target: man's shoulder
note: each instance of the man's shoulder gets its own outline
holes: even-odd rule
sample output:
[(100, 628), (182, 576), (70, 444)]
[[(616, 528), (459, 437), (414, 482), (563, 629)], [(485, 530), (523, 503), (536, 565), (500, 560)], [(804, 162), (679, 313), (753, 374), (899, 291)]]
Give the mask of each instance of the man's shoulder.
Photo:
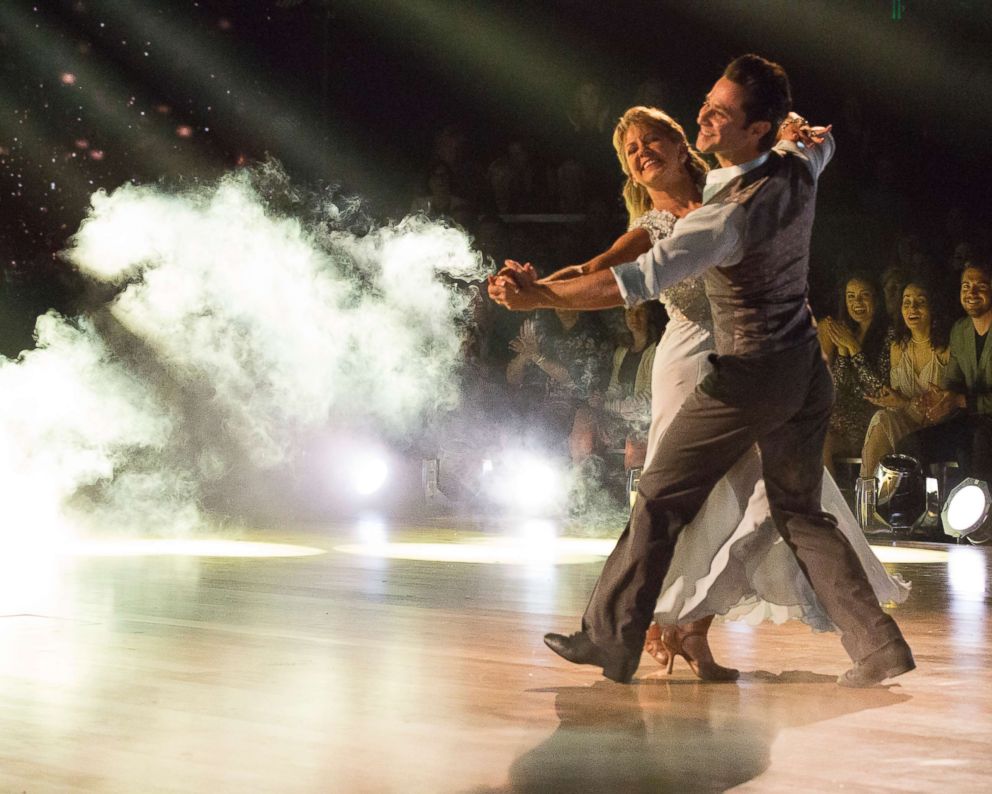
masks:
[(959, 319), (954, 323), (951, 329), (951, 336), (950, 343), (953, 348), (956, 342), (959, 344), (965, 340), (969, 332), (973, 330), (973, 324), (971, 318), (966, 316)]

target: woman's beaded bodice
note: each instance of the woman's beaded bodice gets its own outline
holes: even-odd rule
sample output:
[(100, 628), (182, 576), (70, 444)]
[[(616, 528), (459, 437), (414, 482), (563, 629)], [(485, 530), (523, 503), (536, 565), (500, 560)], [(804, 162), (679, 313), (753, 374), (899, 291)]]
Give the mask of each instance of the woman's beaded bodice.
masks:
[[(679, 317), (699, 325), (708, 330), (712, 330), (712, 320), (709, 302), (706, 296), (702, 277), (698, 276), (684, 280), (663, 292), (659, 298), (665, 305), (670, 316)], [(650, 210), (630, 223), (630, 229), (643, 228), (648, 232), (652, 245), (658, 241), (670, 236), (677, 219), (672, 213), (662, 210)]]

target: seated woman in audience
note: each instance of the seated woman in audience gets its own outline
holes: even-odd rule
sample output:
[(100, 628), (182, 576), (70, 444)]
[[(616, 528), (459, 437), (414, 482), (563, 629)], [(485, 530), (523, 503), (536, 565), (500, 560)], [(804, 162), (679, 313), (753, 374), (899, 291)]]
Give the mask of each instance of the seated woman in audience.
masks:
[(506, 374), (508, 384), (519, 390), (518, 404), (524, 414), (529, 414), (530, 424), (542, 431), (553, 446), (564, 446), (571, 434), (577, 409), (595, 392), (603, 389), (606, 382), (609, 348), (593, 313), (564, 310), (555, 310), (524, 321), (517, 337), (510, 342), (510, 349), (515, 355), (508, 364)]
[(613, 354), (610, 380), (605, 394), (594, 392), (585, 405), (577, 410), (570, 442), (573, 462), (577, 462), (590, 455), (621, 447), (625, 450), (624, 465), (628, 469), (643, 465), (646, 452), (648, 430), (651, 419), (651, 382), (655, 351), (666, 318), (661, 303), (648, 302), (624, 311), (624, 319), (629, 336), (627, 342), (616, 347)]
[(871, 419), (863, 446), (861, 477), (872, 477), (882, 457), (893, 452), (902, 437), (928, 424), (926, 417), (928, 404), (936, 399), (948, 360), (947, 350), (949, 317), (935, 305), (937, 296), (925, 280), (915, 277), (903, 288), (901, 308), (890, 350), (890, 386), (869, 400), (881, 408)]
[(860, 457), (866, 431), (876, 408), (868, 398), (878, 397), (889, 380), (890, 352), (892, 334), (877, 283), (868, 274), (852, 274), (843, 283), (843, 289), (839, 297), (836, 318), (826, 317), (817, 324), (820, 343), (828, 362), (835, 386), (835, 404), (824, 449), (824, 465), (833, 473), (833, 459), (837, 456)]

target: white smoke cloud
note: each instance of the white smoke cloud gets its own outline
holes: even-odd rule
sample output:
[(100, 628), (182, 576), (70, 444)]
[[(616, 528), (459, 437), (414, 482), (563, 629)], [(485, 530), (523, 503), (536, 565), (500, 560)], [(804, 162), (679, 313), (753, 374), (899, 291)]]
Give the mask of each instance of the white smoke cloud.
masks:
[(173, 432), (172, 417), (156, 400), (148, 388), (113, 360), (88, 321), (68, 322), (51, 312), (39, 318), (36, 328), (37, 346), (14, 363), (0, 356), (0, 508), (4, 533), (50, 534), (64, 529), (63, 508), (79, 488), (112, 477), (128, 455), (139, 449), (152, 450), (164, 448)]
[[(17, 510), (35, 521), (63, 520), (69, 506), (99, 506), (101, 523), (120, 521), (120, 513), (141, 504), (144, 517), (157, 512), (185, 526), (196, 523), (198, 481), (221, 474), (234, 458), (264, 469), (284, 461), (301, 434), (331, 422), (362, 420), (394, 433), (410, 427), (426, 410), (455, 403), (461, 340), (458, 327), (469, 296), (450, 281), (480, 279), (484, 265), (463, 232), (417, 217), (357, 235), (338, 227), (346, 211), (328, 202), (310, 222), (278, 212), (258, 189), (258, 173), (238, 172), (211, 186), (170, 193), (153, 187), (129, 185), (93, 195), (91, 211), (65, 253), (65, 259), (93, 280), (120, 288), (99, 322), (70, 322), (51, 314), (38, 320), (38, 349), (0, 367), (0, 444), (4, 474), (23, 470)], [(14, 490), (6, 476), (0, 488)]]

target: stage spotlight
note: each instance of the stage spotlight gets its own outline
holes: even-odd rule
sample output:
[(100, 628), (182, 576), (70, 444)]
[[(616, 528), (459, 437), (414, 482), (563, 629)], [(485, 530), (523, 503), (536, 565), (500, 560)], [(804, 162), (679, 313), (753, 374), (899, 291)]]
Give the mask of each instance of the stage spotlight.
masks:
[(362, 496), (369, 496), (380, 490), (385, 483), (388, 476), (388, 464), (383, 457), (370, 453), (361, 453), (354, 458), (351, 465), (351, 483), (355, 492)]
[(913, 526), (926, 511), (926, 485), (919, 462), (911, 456), (900, 454), (891, 454), (883, 457), (876, 468), (877, 491), (875, 502), (875, 508), (878, 514), (887, 524), (896, 529), (906, 529)]
[(525, 511), (540, 511), (549, 507), (556, 502), (561, 488), (561, 474), (550, 462), (534, 455), (526, 455), (520, 459), (515, 470), (511, 475), (511, 492), (517, 505)]
[(966, 538), (970, 542), (977, 545), (989, 543), (992, 539), (992, 521), (989, 521), (989, 514), (992, 507), (989, 485), (984, 481), (968, 477), (950, 491), (941, 513), (945, 533), (956, 538)]
[(564, 472), (548, 458), (530, 450), (520, 450), (506, 452), (486, 481), (490, 497), (517, 512), (526, 515), (543, 515), (554, 511), (564, 502), (566, 488)]

